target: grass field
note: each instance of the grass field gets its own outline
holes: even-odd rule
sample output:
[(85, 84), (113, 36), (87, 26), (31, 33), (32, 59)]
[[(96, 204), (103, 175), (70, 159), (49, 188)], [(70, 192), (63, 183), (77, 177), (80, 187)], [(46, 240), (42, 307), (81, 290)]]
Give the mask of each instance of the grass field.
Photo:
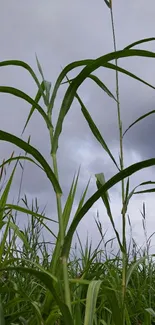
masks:
[[(153, 42), (154, 38), (140, 40), (121, 50), (117, 51), (112, 5), (111, 1), (104, 0), (111, 17), (114, 51), (95, 59), (86, 59), (70, 63), (62, 70), (55, 83), (54, 88), (46, 79), (37, 58), (37, 64), (40, 78), (36, 75), (31, 67), (23, 61), (13, 60), (0, 62), (0, 67), (17, 66), (27, 70), (33, 79), (37, 87), (37, 93), (34, 99), (20, 90), (9, 86), (0, 86), (0, 92), (9, 94), (27, 102), (31, 107), (26, 123), (23, 127), (23, 134), (35, 110), (39, 112), (44, 121), (49, 134), (51, 161), (51, 165), (36, 148), (31, 145), (30, 138), (26, 141), (0, 129), (0, 141), (5, 141), (13, 144), (26, 153), (17, 157), (14, 152), (9, 159), (0, 163), (0, 216), (1, 234), (0, 257), (0, 325), (62, 325), (141, 325), (152, 325), (155, 319), (155, 267), (154, 256), (150, 254), (151, 237), (147, 239), (145, 204), (142, 213), (142, 222), (146, 244), (146, 247), (139, 247), (132, 235), (128, 243), (127, 238), (127, 222), (132, 230), (132, 226), (127, 214), (129, 202), (135, 194), (148, 193), (154, 193), (154, 181), (142, 182), (132, 189), (130, 183), (130, 176), (141, 170), (155, 165), (155, 157), (138, 162), (125, 168), (123, 144), (124, 137), (128, 131), (140, 121), (155, 113), (154, 109), (141, 116), (129, 126), (127, 130), (123, 130), (123, 124), (121, 118), (121, 108), (119, 96), (119, 73), (123, 73), (129, 77), (143, 83), (148, 87), (155, 88), (131, 72), (122, 68), (118, 63), (119, 58), (140, 57), (155, 58), (155, 52), (139, 49), (142, 43)], [(71, 216), (79, 180), (79, 172), (75, 176), (71, 185), (65, 204), (62, 204), (63, 190), (59, 176), (57, 156), (59, 141), (65, 120), (75, 98), (78, 102), (82, 113), (93, 135), (99, 143), (104, 154), (108, 155), (117, 169), (117, 173), (107, 181), (104, 173), (93, 175), (96, 179), (96, 191), (90, 198), (86, 199), (89, 182), (85, 187), (73, 218)], [(17, 167), (22, 167), (21, 184), (23, 172), (23, 161), (28, 161), (43, 171), (54, 190), (57, 209), (57, 220), (48, 220), (45, 211), (40, 212), (39, 205), (36, 199), (29, 203), (26, 196), (22, 198), (19, 191), (19, 205), (9, 204), (8, 199)], [(115, 101), (117, 110), (117, 124), (119, 132), (119, 157), (115, 157), (105, 141), (103, 136), (89, 113), (89, 106), (87, 108), (78, 94), (79, 88), (88, 77), (109, 96)], [(73, 237), (81, 220), (99, 198), (102, 200), (115, 234), (115, 239), (109, 239), (106, 243), (102, 227), (102, 222), (97, 218), (96, 223), (99, 233), (99, 244), (94, 251), (88, 239), (84, 247), (78, 235), (77, 240), (78, 250), (71, 247)], [(118, 232), (112, 214), (108, 191), (120, 182), (121, 192), (121, 211), (122, 233)], [(116, 71), (116, 93), (112, 94), (106, 85), (106, 80), (102, 81), (94, 72), (99, 68), (107, 68)], [(67, 87), (55, 126), (53, 122), (53, 113), (59, 89), (64, 82)], [(27, 216), (28, 223), (22, 229), (17, 225), (16, 212), (23, 213)], [(68, 77), (68, 73), (80, 66), (81, 70), (71, 81)], [(53, 234), (53, 225), (56, 221), (58, 228), (58, 235)], [(113, 254), (112, 251), (116, 241), (119, 248), (117, 253)], [(46, 232), (51, 240), (47, 243), (42, 235)], [(42, 98), (44, 105), (39, 104)]]

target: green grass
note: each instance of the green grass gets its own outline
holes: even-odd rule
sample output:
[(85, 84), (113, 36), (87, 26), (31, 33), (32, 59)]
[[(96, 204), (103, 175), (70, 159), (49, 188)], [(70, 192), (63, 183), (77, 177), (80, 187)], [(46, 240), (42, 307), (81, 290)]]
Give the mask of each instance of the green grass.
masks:
[[(32, 105), (26, 122), (23, 128), (23, 134), (35, 110), (41, 115), (49, 134), (51, 162), (47, 162), (41, 153), (30, 144), (30, 138), (26, 141), (0, 129), (0, 140), (10, 142), (25, 151), (25, 155), (15, 156), (14, 152), (10, 158), (2, 162), (0, 168), (0, 224), (1, 228), (0, 263), (0, 324), (10, 325), (59, 325), (141, 325), (151, 325), (155, 319), (155, 262), (150, 253), (151, 237), (147, 239), (145, 205), (143, 205), (142, 222), (146, 245), (140, 249), (131, 234), (130, 240), (128, 244), (126, 225), (128, 221), (131, 231), (132, 226), (127, 214), (128, 205), (134, 194), (154, 193), (154, 181), (140, 183), (133, 189), (130, 185), (130, 176), (138, 171), (155, 165), (155, 157), (135, 164), (125, 168), (123, 144), (124, 137), (128, 131), (140, 121), (155, 113), (154, 110), (141, 116), (124, 131), (121, 116), (121, 104), (119, 98), (119, 73), (122, 73), (154, 89), (155, 87), (118, 65), (119, 58), (140, 57), (155, 58), (155, 53), (149, 51), (133, 48), (137, 45), (155, 40), (155, 38), (143, 39), (129, 45), (124, 49), (117, 51), (112, 2), (105, 0), (111, 19), (114, 47), (114, 51), (95, 59), (89, 59), (73, 62), (66, 66), (59, 75), (53, 88), (45, 78), (40, 64), (37, 57), (37, 64), (40, 75), (40, 80), (31, 67), (24, 62), (17, 60), (13, 60), (0, 62), (0, 67), (14, 65), (26, 69), (33, 79), (37, 88), (35, 99), (18, 89), (7, 86), (0, 86), (0, 93), (6, 93), (18, 97)], [(65, 204), (62, 204), (63, 190), (59, 176), (57, 157), (59, 142), (64, 122), (75, 98), (78, 102), (83, 116), (87, 123), (93, 135), (100, 144), (104, 155), (108, 155), (117, 169), (117, 174), (107, 181), (104, 173), (94, 175), (96, 179), (96, 191), (90, 198), (86, 199), (89, 181), (81, 195), (76, 212), (71, 218), (77, 190), (80, 170), (74, 177)], [(115, 157), (105, 141), (103, 136), (78, 93), (79, 88), (88, 77), (109, 96), (115, 101), (117, 110), (117, 122), (119, 133), (119, 157)], [(26, 160), (34, 164), (44, 172), (54, 191), (57, 208), (57, 217), (58, 235), (52, 231), (55, 220), (48, 220), (45, 210), (40, 212), (37, 199), (29, 203), (26, 196), (21, 198), (21, 186), (23, 181), (24, 165)], [(95, 250), (92, 249), (92, 243), (87, 240), (84, 248), (77, 234), (77, 243), (79, 250), (72, 248), (72, 240), (77, 231), (77, 227), (85, 215), (100, 197), (105, 207), (114, 232), (115, 236), (106, 242), (100, 219), (96, 218), (96, 225), (100, 233), (99, 243)], [(122, 234), (118, 232), (112, 215), (109, 192), (117, 182), (121, 187), (121, 196)], [(112, 94), (111, 90), (106, 87), (106, 80), (102, 81), (94, 73), (99, 68), (106, 68), (116, 70), (116, 94)], [(21, 181), (18, 195), (18, 203), (14, 205), (7, 202), (16, 170), (20, 166), (21, 168)], [(53, 125), (53, 113), (59, 89), (64, 82), (68, 86), (61, 105), (56, 123)], [(27, 217), (27, 225), (21, 229), (17, 222), (17, 214), (24, 213)], [(81, 70), (74, 79), (69, 80), (68, 73), (80, 66)], [(43, 239), (46, 231), (50, 239), (48, 243)], [(113, 248), (117, 241), (118, 252), (113, 253)], [(44, 108), (40, 104), (40, 99), (44, 100)], [(115, 64), (110, 62), (115, 60)], [(149, 184), (150, 188), (146, 188)]]

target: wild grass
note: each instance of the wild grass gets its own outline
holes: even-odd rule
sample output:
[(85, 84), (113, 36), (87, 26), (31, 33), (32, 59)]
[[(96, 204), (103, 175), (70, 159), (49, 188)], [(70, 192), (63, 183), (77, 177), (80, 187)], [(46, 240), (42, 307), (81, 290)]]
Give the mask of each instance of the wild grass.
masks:
[[(0, 68), (12, 65), (26, 69), (33, 79), (37, 87), (37, 93), (35, 99), (18, 89), (7, 86), (0, 86), (0, 93), (8, 93), (28, 102), (32, 106), (23, 130), (23, 134), (35, 110), (42, 116), (49, 134), (51, 161), (50, 165), (36, 148), (31, 145), (29, 137), (27, 142), (10, 133), (0, 130), (0, 140), (11, 143), (24, 150), (25, 155), (15, 156), (14, 152), (9, 159), (1, 163), (0, 180), (1, 184), (0, 211), (1, 239), (0, 252), (0, 324), (13, 325), (18, 324), (37, 325), (56, 325), (60, 324), (71, 325), (124, 325), (153, 324), (155, 317), (154, 287), (155, 281), (155, 265), (153, 257), (150, 253), (151, 237), (147, 238), (145, 205), (143, 206), (142, 219), (144, 234), (146, 243), (144, 248), (139, 248), (131, 234), (130, 242), (127, 243), (126, 224), (128, 220), (131, 230), (132, 226), (127, 214), (128, 205), (134, 194), (154, 192), (154, 181), (142, 182), (132, 189), (130, 185), (130, 176), (138, 171), (155, 165), (155, 157), (124, 168), (124, 160), (123, 141), (126, 134), (134, 125), (149, 115), (154, 114), (154, 110), (141, 116), (129, 126), (127, 130), (123, 130), (123, 124), (121, 118), (121, 107), (119, 97), (119, 86), (118, 73), (122, 73), (154, 89), (154, 86), (118, 65), (119, 58), (140, 57), (155, 58), (155, 52), (133, 48), (145, 42), (154, 41), (155, 38), (143, 39), (129, 45), (125, 49), (117, 51), (112, 1), (104, 0), (111, 15), (112, 28), (114, 45), (114, 51), (95, 59), (89, 59), (73, 62), (66, 66), (59, 75), (53, 88), (45, 78), (40, 64), (37, 58), (38, 69), (41, 77), (41, 82), (30, 66), (24, 62), (17, 60), (13, 60), (0, 62)], [(92, 133), (103, 149), (103, 154), (107, 154), (119, 172), (107, 181), (105, 173), (95, 174), (97, 191), (90, 198), (86, 200), (89, 181), (81, 195), (75, 215), (71, 218), (79, 179), (79, 172), (74, 176), (65, 205), (62, 204), (63, 191), (59, 174), (57, 155), (63, 124), (75, 98), (78, 102), (82, 113)], [(54, 190), (57, 207), (57, 215), (58, 235), (54, 233), (51, 224), (56, 221), (48, 219), (44, 210), (40, 212), (37, 199), (33, 200), (30, 206), (26, 196), (21, 199), (21, 186), (18, 191), (18, 204), (9, 204), (8, 199), (15, 173), (18, 166), (22, 166), (21, 183), (24, 170), (23, 163), (27, 160), (36, 165), (36, 168), (41, 168)], [(116, 102), (119, 134), (119, 159), (113, 155), (105, 140), (78, 93), (79, 88), (88, 77), (109, 96)], [(99, 231), (101, 240), (95, 250), (92, 249), (92, 243), (87, 240), (85, 248), (77, 234), (79, 250), (72, 248), (72, 240), (77, 231), (77, 227), (85, 215), (99, 198), (101, 197), (116, 237), (110, 239), (106, 242), (102, 227), (102, 222), (96, 218), (96, 225)], [(122, 235), (118, 232), (112, 213), (108, 191), (117, 183), (121, 183), (122, 225)], [(116, 70), (116, 95), (112, 94), (105, 84), (94, 73), (99, 68), (106, 68)], [(53, 125), (53, 113), (59, 89), (64, 82), (68, 86), (61, 105), (56, 123)], [(28, 224), (22, 230), (17, 223), (17, 213), (27, 215)], [(68, 77), (68, 73), (78, 67), (82, 67), (80, 72), (72, 81)], [(118, 252), (113, 253), (113, 246), (116, 240), (119, 247)], [(47, 243), (42, 235), (46, 232), (51, 240)], [(7, 168), (12, 168), (11, 175), (6, 179)], [(39, 105), (41, 98), (44, 102), (44, 106)], [(150, 186), (149, 190), (146, 186)]]

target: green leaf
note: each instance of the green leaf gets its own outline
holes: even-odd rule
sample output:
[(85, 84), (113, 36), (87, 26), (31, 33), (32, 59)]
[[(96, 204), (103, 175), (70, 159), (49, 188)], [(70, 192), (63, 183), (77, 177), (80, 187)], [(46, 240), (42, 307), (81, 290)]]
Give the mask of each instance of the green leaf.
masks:
[(149, 87), (153, 89), (155, 89), (155, 87), (149, 83), (144, 80), (140, 78), (134, 74), (130, 72), (125, 69), (122, 68), (117, 65), (117, 66), (111, 63), (107, 63), (103, 65), (105, 66), (103, 67), (107, 68), (120, 72), (140, 82), (141, 82)]
[[(112, 98), (117, 102), (117, 100), (113, 94), (111, 92), (101, 80), (96, 76), (92, 74), (91, 73), (88, 77), (94, 81), (101, 89), (105, 91), (108, 96)], [(70, 83), (75, 79), (73, 78), (74, 79), (67, 78), (70, 79), (61, 83), (62, 84), (66, 84)]]
[(0, 323), (1, 325), (5, 325), (5, 321), (3, 308), (1, 298), (1, 294), (0, 296)]
[(4, 220), (4, 224), (8, 225), (6, 226), (8, 227), (12, 229), (13, 229), (14, 233), (19, 237), (24, 244), (27, 249), (32, 250), (23, 232), (21, 232), (18, 226), (14, 223), (9, 220), (6, 222)]
[(39, 215), (41, 214), (35, 213), (35, 212), (28, 209), (26, 209), (17, 205), (10, 204), (6, 204), (4, 210), (5, 211), (10, 210), (14, 210), (19, 211), (28, 215), (32, 215), (36, 217), (38, 220), (39, 218), (40, 225), (41, 223), (44, 227), (45, 228), (50, 232), (55, 239), (57, 239), (57, 237), (53, 232), (43, 221), (46, 220), (57, 223), (59, 222), (50, 218), (45, 217), (44, 215)]
[(126, 210), (127, 212), (127, 207), (129, 203), (130, 200), (134, 194), (146, 193), (145, 192), (147, 191), (152, 192), (150, 191), (154, 192), (154, 190), (153, 189), (149, 190), (139, 191), (135, 192), (135, 191), (138, 187), (146, 185), (155, 184), (155, 182), (149, 181), (145, 181), (147, 182), (143, 182), (138, 185), (135, 187), (134, 188), (130, 193), (128, 193), (129, 189), (129, 187), (127, 191), (125, 200), (123, 208), (125, 212)]
[(8, 181), (6, 186), (0, 199), (0, 222), (2, 221), (3, 217), (4, 210), (8, 197), (12, 183), (14, 175), (16, 168), (16, 164), (15, 166)]
[(69, 325), (74, 325), (74, 323), (69, 310), (67, 306), (62, 302), (57, 294), (53, 284), (53, 279), (49, 272), (43, 271), (38, 271), (34, 269), (30, 268), (20, 267), (8, 267), (6, 268), (2, 268), (1, 271), (6, 270), (6, 271), (13, 270), (20, 271), (26, 273), (32, 274), (33, 275), (43, 283), (50, 291), (56, 302), (59, 307), (63, 317), (63, 321), (65, 325), (71, 324)]
[(146, 308), (145, 310), (153, 317), (155, 317), (155, 311), (151, 308)]
[(129, 193), (129, 178), (128, 178), (126, 186), (125, 197), (125, 201), (124, 199), (122, 211), (121, 213), (125, 215), (126, 214), (129, 201), (129, 200), (131, 197)]
[(75, 211), (75, 216), (76, 216), (82, 207), (84, 203), (85, 198), (87, 193), (90, 182), (90, 178), (83, 193), (79, 202), (76, 212)]
[[(80, 86), (92, 72), (96, 70), (100, 67), (106, 65), (108, 61), (112, 61), (112, 60), (121, 58), (138, 56), (155, 58), (155, 53), (149, 51), (143, 50), (131, 49), (133, 50), (125, 50), (113, 52), (106, 55), (100, 57), (87, 65), (78, 75), (72, 82), (69, 86), (63, 99), (58, 118), (54, 134), (53, 140), (53, 144), (52, 153), (55, 154), (58, 148), (58, 142), (60, 134), (62, 130), (62, 125), (65, 117), (69, 110), (71, 106), (77, 91)], [(117, 71), (117, 66), (116, 69)]]
[(38, 324), (43, 324), (43, 318), (42, 317), (40, 308), (37, 302), (35, 301), (31, 301), (31, 303), (35, 311), (36, 317), (37, 315)]
[(137, 41), (133, 43), (132, 43), (123, 49), (130, 49), (130, 48), (135, 46), (146, 42), (155, 41), (155, 38), (153, 37), (149, 38), (143, 39)]
[(37, 56), (36, 54), (36, 58), (38, 69), (39, 71), (43, 81), (45, 80), (42, 68)]
[[(119, 297), (118, 292), (116, 292), (116, 290), (112, 288), (112, 290), (110, 287), (110, 290), (105, 288), (107, 300), (108, 301), (108, 305), (110, 305), (110, 309), (112, 313), (112, 320), (113, 320), (112, 324), (119, 325), (123, 325), (123, 319), (122, 314), (123, 306), (122, 308), (121, 303)], [(110, 323), (111, 325), (111, 322)]]
[[(42, 91), (43, 93), (45, 89), (44, 82), (42, 82), (40, 86), (40, 88), (39, 88), (34, 101), (38, 104), (40, 99), (42, 95)], [(27, 126), (30, 119), (31, 118), (34, 111), (36, 107), (36, 105), (32, 105), (31, 109), (25, 124), (23, 129), (22, 134), (23, 134)]]
[(49, 104), (50, 96), (51, 83), (46, 81), (44, 77), (43, 70), (36, 54), (36, 58), (38, 69), (41, 75), (43, 81), (44, 87), (46, 94), (44, 100), (46, 106), (50, 105)]
[[(8, 223), (7, 222), (6, 227), (4, 233), (0, 242), (0, 265), (2, 265), (2, 259), (4, 252), (5, 247), (7, 240), (8, 233), (9, 229), (9, 220)], [(9, 219), (10, 221), (10, 218)]]
[[(124, 249), (121, 243), (121, 242), (118, 231), (117, 230), (115, 226), (115, 225), (112, 214), (109, 202), (110, 200), (108, 192), (104, 192), (106, 193), (103, 193), (101, 197), (102, 197), (103, 202), (107, 211), (107, 214), (110, 220), (114, 231), (118, 241), (118, 243), (120, 247), (121, 251), (124, 251)], [(105, 182), (105, 178), (103, 173), (99, 173), (101, 174), (96, 174), (95, 176), (97, 180), (96, 183), (98, 189), (100, 189), (103, 185), (104, 187)]]
[(10, 164), (10, 162), (14, 161), (27, 160), (34, 163), (34, 164), (43, 170), (43, 168), (32, 159), (30, 157), (22, 156), (15, 156), (17, 157), (13, 157), (6, 160), (0, 165), (0, 168), (7, 164)]
[[(76, 178), (74, 177), (72, 182), (68, 197), (65, 204), (62, 214), (63, 226), (64, 232), (66, 232), (66, 230), (69, 220), (71, 212), (73, 205), (76, 192), (80, 169), (79, 170)], [(60, 263), (59, 259), (61, 254), (61, 246), (60, 233), (59, 231), (58, 235), (54, 251), (52, 255), (51, 263), (50, 268), (53, 274), (54, 272), (54, 275), (56, 271), (58, 266)]]
[(28, 64), (23, 61), (17, 60), (7, 60), (5, 61), (1, 61), (0, 63), (0, 67), (8, 66), (12, 65), (10, 66), (18, 66), (23, 68), (27, 70), (30, 74), (34, 80), (38, 87), (39, 89), (40, 83), (36, 75), (33, 70)]
[(112, 98), (117, 102), (117, 99), (115, 97), (107, 87), (104, 83), (103, 85), (103, 83), (97, 76), (90, 74), (89, 77), (91, 79), (103, 90), (105, 91), (108, 96)]
[(59, 88), (62, 83), (62, 80), (66, 77), (67, 73), (74, 69), (75, 68), (82, 66), (84, 66), (88, 64), (93, 62), (93, 60), (91, 59), (85, 59), (87, 60), (76, 61), (69, 64), (64, 68), (58, 77), (55, 84), (52, 94), (49, 106), (49, 115), (53, 114), (52, 113), (52, 110), (54, 106), (55, 99)]
[(64, 245), (62, 251), (62, 255), (68, 256), (72, 239), (74, 233), (79, 223), (87, 212), (88, 212), (95, 202), (105, 193), (116, 184), (122, 180), (123, 179), (142, 169), (150, 167), (154, 165), (155, 165), (155, 157), (151, 159), (145, 160), (130, 166), (115, 175), (109, 180), (97, 191), (90, 197), (75, 217), (72, 222), (67, 234), (65, 238)]
[(81, 106), (81, 110), (85, 118), (88, 123), (91, 130), (93, 134), (97, 140), (101, 145), (103, 148), (108, 154), (114, 163), (118, 170), (119, 170), (119, 168), (112, 154), (103, 138), (99, 130), (91, 117), (91, 116), (83, 103), (79, 96), (76, 93), (76, 96)]
[(141, 190), (143, 191), (137, 191), (133, 193), (135, 194), (139, 194), (150, 193), (154, 193), (155, 192), (155, 188), (150, 188), (152, 189)]
[(133, 272), (134, 272), (134, 271), (139, 265), (141, 263), (146, 259), (149, 257), (145, 256), (141, 258), (130, 266), (129, 267), (127, 271), (126, 280), (126, 287), (127, 287)]
[(97, 281), (93, 280), (94, 281), (91, 281), (88, 287), (86, 302), (86, 308), (85, 312), (84, 325), (93, 325), (94, 323), (94, 318), (96, 306), (97, 298), (98, 298), (98, 294), (102, 281), (98, 280)]
[(59, 222), (55, 220), (44, 216), (45, 215), (42, 215), (33, 211), (22, 207), (18, 205), (8, 204), (6, 204), (4, 210), (16, 210), (26, 214), (34, 216), (40, 219), (43, 219), (54, 222), (54, 223), (58, 223)]
[(47, 127), (51, 127), (52, 126), (50, 120), (49, 121), (48, 117), (40, 105), (32, 99), (32, 98), (22, 91), (16, 88), (5, 86), (0, 86), (0, 92), (3, 93), (8, 93), (13, 95), (19, 98), (21, 98), (23, 99), (32, 105), (37, 109), (44, 119), (46, 123)]
[(46, 161), (39, 151), (32, 146), (21, 139), (9, 133), (0, 130), (0, 140), (9, 142), (14, 144), (25, 151), (30, 154), (40, 163), (44, 170), (44, 171), (51, 182), (56, 193), (62, 193), (60, 186), (56, 177), (51, 168)]
[(153, 111), (150, 111), (147, 113), (141, 116), (137, 119), (131, 124), (130, 125), (125, 131), (123, 134), (123, 137), (125, 135), (130, 128), (143, 119), (149, 116), (150, 115), (155, 113), (155, 110), (151, 110)]
[(107, 1), (109, 0), (104, 0), (104, 1), (108, 7), (109, 8), (111, 8), (111, 2), (112, 0)]

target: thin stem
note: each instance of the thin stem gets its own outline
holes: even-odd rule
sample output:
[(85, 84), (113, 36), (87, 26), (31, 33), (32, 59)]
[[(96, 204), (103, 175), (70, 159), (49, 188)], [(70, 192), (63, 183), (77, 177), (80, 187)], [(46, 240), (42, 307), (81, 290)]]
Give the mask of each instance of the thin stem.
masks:
[[(65, 298), (65, 302), (69, 309), (69, 310), (71, 314), (71, 302), (70, 291), (68, 275), (68, 270), (67, 259), (64, 255), (62, 258), (63, 277), (64, 283)], [(57, 208), (59, 225), (60, 241), (60, 251), (62, 247), (63, 247), (65, 234), (62, 216), (62, 210), (61, 195), (60, 193), (56, 193)], [(51, 145), (51, 154), (53, 165), (54, 173), (58, 181), (59, 181), (58, 167), (57, 164), (57, 158), (55, 152), (53, 155), (52, 150), (53, 133), (53, 129), (51, 126), (49, 129)], [(56, 245), (56, 256), (57, 254), (57, 248), (59, 252), (59, 242), (57, 242)], [(47, 115), (50, 119), (51, 121), (51, 116)], [(56, 259), (57, 261), (57, 256)]]
[[(63, 246), (64, 240), (64, 233), (62, 215), (62, 208), (61, 199), (61, 195), (60, 193), (56, 193), (57, 208), (58, 216), (59, 226), (60, 236), (61, 246)], [(59, 181), (59, 177), (58, 170), (56, 154), (52, 154), (52, 150), (53, 134), (53, 127), (49, 127), (50, 138), (51, 146), (51, 154), (53, 165), (54, 173), (58, 181)], [(51, 121), (51, 116), (48, 115), (48, 116)]]
[[(122, 242), (124, 250), (122, 253), (123, 268), (122, 275), (122, 290), (123, 306), (125, 301), (126, 287), (126, 270), (127, 266), (126, 251), (126, 227), (125, 212), (123, 208), (122, 211)], [(123, 135), (122, 128), (121, 113), (120, 106), (119, 87), (118, 72), (116, 69), (116, 90), (117, 106), (118, 124), (119, 128), (119, 132), (120, 152), (120, 166), (121, 172), (124, 168), (124, 164), (123, 147)], [(112, 26), (113, 40), (114, 48), (115, 53), (117, 50), (116, 41), (115, 30), (113, 12), (112, 6), (112, 2), (111, 0), (110, 5), (111, 20)], [(124, 178), (121, 182), (122, 192), (122, 206), (124, 206), (125, 198), (125, 187)], [(117, 60), (116, 58), (115, 62), (116, 68), (117, 66)], [(124, 322), (124, 316), (123, 318), (123, 324)], [(125, 308), (123, 308), (124, 312)]]

